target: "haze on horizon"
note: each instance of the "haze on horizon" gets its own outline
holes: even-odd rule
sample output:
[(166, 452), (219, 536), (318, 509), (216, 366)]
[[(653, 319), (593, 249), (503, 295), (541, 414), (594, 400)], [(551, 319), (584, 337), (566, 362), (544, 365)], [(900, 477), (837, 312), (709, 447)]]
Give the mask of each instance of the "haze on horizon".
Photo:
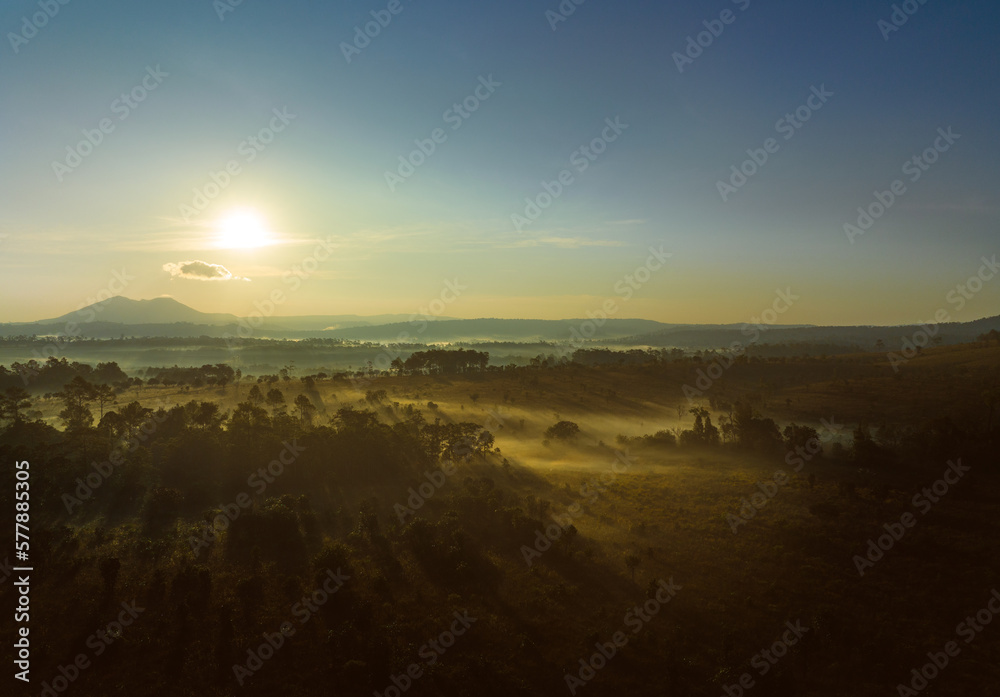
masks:
[[(780, 318), (780, 324), (899, 324), (928, 320), (942, 307), (960, 322), (1000, 314), (1000, 285), (988, 281), (959, 308), (945, 299), (996, 255), (998, 134), (995, 36), (1000, 10), (993, 3), (926, 2), (896, 30), (879, 29), (892, 13), (891, 3), (846, 3), (825, 7), (740, 0), (690, 6), (586, 1), (562, 21), (552, 19), (560, 4), (515, 0), (497, 7), (403, 0), (367, 45), (357, 32), (389, 3), (343, 2), (322, 9), (298, 0), (277, 5), (247, 1), (221, 12), (211, 2), (186, 0), (133, 13), (123, 0), (65, 4), (33, 34), (24, 27), (38, 3), (16, 0), (0, 9), (3, 32), (0, 203), (0, 322), (20, 322), (60, 316), (113, 289), (130, 298), (172, 297), (200, 311), (248, 315), (277, 288), (286, 294), (275, 315), (418, 313), (454, 284), (465, 287), (441, 313), (452, 317), (581, 318), (614, 300), (616, 315), (677, 323), (742, 323), (762, 314), (786, 288), (799, 297)], [(867, 231), (850, 239), (844, 228), (898, 180), (905, 186)], [(678, 56), (726, 10), (732, 19), (699, 55), (678, 67)], [(732, 169), (763, 154), (769, 138), (775, 147), (741, 186)], [(74, 161), (73, 152), (88, 133), (96, 144)], [(553, 199), (534, 216), (526, 201)]]

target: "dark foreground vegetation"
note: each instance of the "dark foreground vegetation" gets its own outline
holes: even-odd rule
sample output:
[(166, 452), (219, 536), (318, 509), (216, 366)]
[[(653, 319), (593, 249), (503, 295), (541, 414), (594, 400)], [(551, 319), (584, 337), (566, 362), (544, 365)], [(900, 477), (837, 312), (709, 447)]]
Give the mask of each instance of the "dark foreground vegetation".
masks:
[[(31, 694), (54, 685), (60, 694), (187, 695), (560, 695), (720, 695), (749, 677), (748, 695), (891, 695), (951, 639), (962, 649), (920, 695), (990, 694), (1000, 678), (1000, 622), (981, 628), (968, 643), (955, 632), (960, 622), (987, 606), (998, 576), (997, 354), (982, 346), (941, 350), (908, 364), (901, 377), (871, 361), (777, 360), (756, 365), (743, 361), (690, 403), (682, 397), (708, 363), (582, 360), (487, 372), (483, 356), (430, 351), (379, 374), (245, 377), (223, 364), (184, 375), (164, 369), (137, 383), (114, 365), (41, 365), (30, 391), (10, 384), (0, 400), (0, 458), (31, 464)], [(654, 422), (676, 408), (676, 421), (605, 439), (593, 424), (612, 417)], [(166, 380), (189, 383), (180, 404), (154, 406)], [(935, 390), (929, 405), (893, 406), (912, 384)], [(14, 468), (5, 466), (0, 504), (14, 511)], [(0, 587), (0, 602), (13, 608), (16, 592), (9, 574)], [(520, 453), (528, 446), (546, 452), (559, 467)], [(658, 412), (644, 403), (659, 393), (673, 396)], [(7, 658), (12, 616), (0, 620)], [(42, 420), (42, 410), (58, 411), (58, 429)], [(88, 667), (69, 669), (81, 653)], [(503, 414), (519, 408), (529, 421)], [(15, 546), (6, 536), (0, 558)]]

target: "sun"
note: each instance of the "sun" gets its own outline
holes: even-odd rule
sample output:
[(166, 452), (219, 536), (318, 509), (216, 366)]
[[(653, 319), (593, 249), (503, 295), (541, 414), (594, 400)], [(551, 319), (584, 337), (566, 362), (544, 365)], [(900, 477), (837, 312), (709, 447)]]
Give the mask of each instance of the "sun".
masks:
[(217, 227), (218, 239), (218, 245), (223, 248), (252, 249), (270, 245), (274, 242), (265, 220), (256, 211), (249, 209), (240, 209), (230, 213), (220, 220)]

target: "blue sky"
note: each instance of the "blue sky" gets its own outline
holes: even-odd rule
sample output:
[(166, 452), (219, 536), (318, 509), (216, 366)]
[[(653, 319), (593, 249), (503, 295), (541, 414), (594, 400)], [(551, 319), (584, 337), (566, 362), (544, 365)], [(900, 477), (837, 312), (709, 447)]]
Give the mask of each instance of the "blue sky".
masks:
[[(772, 304), (776, 289), (792, 288), (799, 297), (779, 322), (828, 324), (901, 323), (926, 319), (997, 250), (998, 106), (996, 30), (1000, 12), (994, 3), (928, 1), (886, 38), (878, 22), (891, 20), (893, 3), (700, 2), (680, 3), (586, 1), (552, 29), (556, 0), (494, 3), (414, 0), (359, 2), (245, 1), (220, 15), (219, 2), (186, 0), (150, 5), (108, 0), (71, 0), (37, 28), (40, 3), (12, 0), (0, 10), (0, 78), (4, 96), (0, 103), (0, 287), (5, 298), (31, 294), (3, 307), (0, 322), (62, 315), (107, 288), (115, 271), (128, 270), (127, 298), (170, 295), (200, 310), (246, 314), (275, 288), (290, 290), (275, 314), (416, 312), (456, 278), (468, 288), (445, 309), (451, 317), (579, 317), (617, 297), (620, 316), (683, 322), (746, 322)], [(907, 189), (853, 244), (844, 228), (899, 178)], [(614, 291), (617, 283), (648, 261), (650, 245), (673, 255), (627, 301)], [(718, 187), (771, 137), (777, 150), (725, 200)], [(913, 183), (901, 168), (950, 128), (959, 135)], [(1000, 284), (987, 284), (954, 318), (968, 320), (1000, 313)], [(412, 175), (390, 188), (385, 177), (436, 131), (443, 137)], [(805, 105), (813, 87), (832, 93), (787, 140), (777, 122)], [(114, 126), (76, 167), (53, 167), (104, 119)], [(375, 11), (392, 20), (347, 62), (342, 48)], [(606, 118), (628, 126), (579, 172), (573, 153), (607, 133)], [(240, 171), (203, 210), (190, 215), (196, 195), (234, 160)], [(573, 181), (527, 225), (526, 198), (535, 199), (565, 170)], [(707, 23), (722, 29), (680, 73), (675, 57)], [(292, 290), (287, 273), (314, 255), (320, 240), (333, 250)], [(164, 270), (196, 259), (230, 273), (207, 280)], [(152, 73), (162, 76), (133, 109), (114, 102)], [(273, 124), (284, 127), (259, 149), (245, 143)], [(452, 107), (468, 97), (478, 108), (456, 121)], [(481, 80), (496, 85), (483, 101), (473, 95)]]

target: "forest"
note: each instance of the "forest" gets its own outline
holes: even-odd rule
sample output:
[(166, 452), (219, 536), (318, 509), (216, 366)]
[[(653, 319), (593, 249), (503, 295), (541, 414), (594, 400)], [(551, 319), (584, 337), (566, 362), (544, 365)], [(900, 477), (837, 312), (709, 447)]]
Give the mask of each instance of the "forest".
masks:
[[(8, 383), (0, 400), (2, 457), (31, 463), (31, 557), (43, 580), (32, 589), (32, 621), (66, 629), (38, 640), (33, 668), (51, 687), (83, 651), (94, 668), (78, 672), (81, 685), (143, 684), (146, 694), (186, 694), (207, 683), (219, 694), (329, 693), (424, 694), (553, 694), (570, 687), (585, 694), (610, 694), (627, 686), (637, 694), (715, 695), (751, 673), (760, 694), (840, 694), (850, 674), (853, 694), (881, 694), (906, 677), (890, 667), (921, 657), (922, 637), (886, 647), (878, 623), (884, 590), (893, 586), (898, 607), (926, 613), (927, 579), (949, 577), (955, 599), (935, 606), (945, 627), (949, 612), (990, 595), (971, 580), (989, 576), (996, 521), (987, 511), (996, 493), (996, 346), (936, 348), (907, 368), (904, 384), (936, 376), (943, 359), (955, 387), (982, 393), (971, 411), (958, 400), (929, 414), (925, 405), (873, 422), (863, 404), (896, 397), (899, 386), (874, 359), (801, 358), (739, 363), (694, 405), (684, 398), (683, 383), (695, 381), (705, 361), (580, 354), (570, 360), (494, 369), (483, 352), (427, 350), (380, 373), (246, 376), (226, 365), (144, 370), (144, 378), (127, 375), (112, 363), (92, 367), (53, 359), (34, 367), (27, 388), (9, 384), (23, 369), (3, 368)], [(866, 546), (911, 507), (910, 498), (956, 460), (971, 471), (877, 563)], [(998, 638), (980, 639), (948, 681), (956, 695), (998, 653)], [(781, 661), (747, 663), (788, 621), (809, 627)], [(90, 650), (85, 639), (118, 616), (123, 602), (144, 609), (136, 618)], [(456, 616), (469, 617), (450, 649), (430, 642), (448, 634)], [(855, 411), (819, 419), (809, 399)], [(0, 504), (13, 508), (13, 471)], [(851, 377), (831, 382), (815, 378), (833, 369)], [(644, 602), (664, 615), (640, 619)], [(876, 644), (883, 660), (872, 665), (866, 655)], [(857, 691), (859, 671), (871, 690)]]

